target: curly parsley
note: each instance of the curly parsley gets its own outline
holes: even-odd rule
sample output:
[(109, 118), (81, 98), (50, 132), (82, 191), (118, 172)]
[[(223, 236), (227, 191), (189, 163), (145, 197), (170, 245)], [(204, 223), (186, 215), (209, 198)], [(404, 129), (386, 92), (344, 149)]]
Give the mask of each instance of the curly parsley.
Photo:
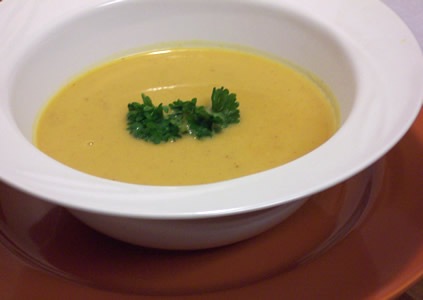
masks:
[(136, 138), (157, 144), (164, 142), (175, 141), (185, 135), (190, 135), (197, 139), (201, 139), (207, 137), (211, 137), (215, 134), (220, 132), (229, 125), (239, 123), (240, 119), (239, 104), (234, 93), (230, 93), (228, 89), (223, 87), (219, 88), (213, 88), (211, 99), (211, 107), (197, 106), (197, 98), (187, 101), (177, 100), (166, 106), (161, 103), (156, 107), (149, 96), (142, 94), (142, 103), (135, 102), (128, 104), (127, 123), (127, 129), (131, 135)]

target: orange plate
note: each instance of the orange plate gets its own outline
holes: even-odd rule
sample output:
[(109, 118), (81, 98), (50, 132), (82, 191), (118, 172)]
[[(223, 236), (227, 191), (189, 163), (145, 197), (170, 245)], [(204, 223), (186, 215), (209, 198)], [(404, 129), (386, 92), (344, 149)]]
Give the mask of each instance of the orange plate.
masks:
[(210, 250), (186, 252), (164, 251), (141, 248), (119, 242), (99, 234), (77, 221), (64, 209), (26, 195), (0, 183), (0, 299), (60, 299), (69, 295), (73, 299), (148, 299), (152, 298), (195, 299), (340, 299), (384, 298), (397, 296), (423, 275), (423, 110), (411, 129), (398, 145), (376, 164), (347, 181), (315, 196), (288, 220), (260, 236), (234, 245)]

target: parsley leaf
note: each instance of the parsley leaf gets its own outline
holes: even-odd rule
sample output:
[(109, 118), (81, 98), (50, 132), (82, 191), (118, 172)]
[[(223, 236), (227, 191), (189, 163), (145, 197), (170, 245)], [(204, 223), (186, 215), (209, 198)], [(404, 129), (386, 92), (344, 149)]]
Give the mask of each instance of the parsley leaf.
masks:
[(240, 119), (239, 104), (236, 98), (236, 94), (230, 93), (229, 90), (222, 87), (219, 89), (213, 88), (211, 99), (212, 103), (212, 111), (216, 119), (215, 131), (219, 132), (231, 124), (239, 123)]
[(165, 116), (165, 112), (167, 112), (168, 108), (162, 105), (154, 106), (150, 98), (142, 93), (143, 104), (135, 102), (128, 104), (127, 123), (127, 129), (134, 137), (157, 144), (161, 142), (173, 141), (181, 137), (179, 132), (179, 128), (175, 125)]
[(161, 103), (156, 107), (149, 96), (142, 94), (142, 103), (135, 102), (128, 104), (127, 123), (127, 130), (136, 138), (157, 144), (164, 142), (174, 141), (182, 137), (182, 135), (190, 135), (197, 139), (201, 139), (207, 137), (211, 137), (215, 134), (220, 132), (231, 124), (239, 123), (240, 119), (239, 104), (236, 99), (236, 94), (230, 93), (228, 89), (222, 87), (218, 89), (213, 87), (211, 98), (211, 107), (197, 106), (197, 98), (187, 101), (177, 100), (166, 106)]

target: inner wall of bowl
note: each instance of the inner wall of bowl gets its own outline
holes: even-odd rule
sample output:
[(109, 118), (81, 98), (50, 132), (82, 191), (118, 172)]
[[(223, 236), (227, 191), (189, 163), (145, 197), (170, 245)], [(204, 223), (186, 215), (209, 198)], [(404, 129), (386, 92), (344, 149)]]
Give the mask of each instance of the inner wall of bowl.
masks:
[(91, 9), (59, 24), (52, 24), (52, 29), (42, 34), (29, 46), (22, 56), (13, 81), (11, 104), (12, 112), (21, 131), (28, 140), (32, 140), (34, 122), (47, 100), (73, 77), (106, 60), (124, 53), (156, 44), (183, 41), (205, 41), (212, 43), (237, 45), (252, 48), (289, 61), (314, 74), (329, 87), (339, 102), (342, 123), (346, 120), (353, 105), (355, 94), (355, 80), (353, 63), (349, 59), (348, 51), (333, 32), (320, 23), (312, 20), (307, 16), (286, 7), (235, 1), (194, 1), (148, 0), (146, 1), (119, 1)]

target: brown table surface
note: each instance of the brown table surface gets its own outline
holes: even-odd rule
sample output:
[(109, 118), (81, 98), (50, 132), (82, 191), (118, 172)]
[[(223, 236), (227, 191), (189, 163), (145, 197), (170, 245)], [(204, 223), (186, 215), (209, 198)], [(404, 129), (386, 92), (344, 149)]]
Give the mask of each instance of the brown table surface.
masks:
[(410, 288), (407, 291), (407, 292), (402, 295), (397, 299), (399, 300), (419, 300), (423, 299), (423, 279), (422, 279)]

